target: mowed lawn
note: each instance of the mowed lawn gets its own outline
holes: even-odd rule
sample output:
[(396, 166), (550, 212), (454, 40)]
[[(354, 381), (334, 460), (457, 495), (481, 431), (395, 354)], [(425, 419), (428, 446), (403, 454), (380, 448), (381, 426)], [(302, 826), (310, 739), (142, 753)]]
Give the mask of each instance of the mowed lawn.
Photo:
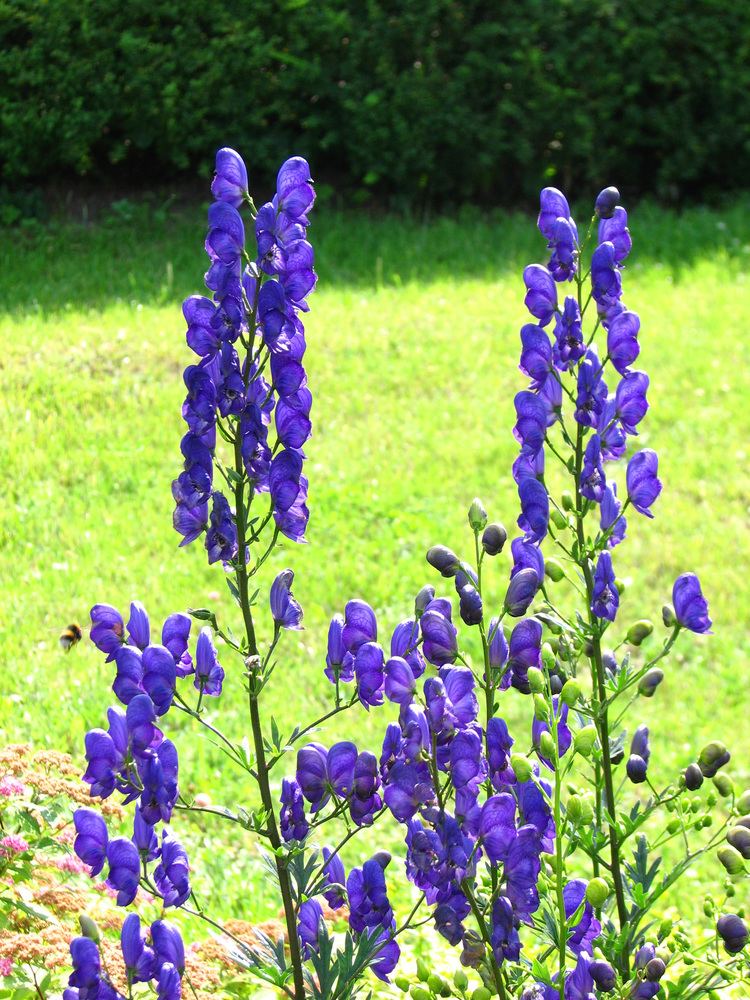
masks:
[[(112, 671), (87, 641), (65, 656), (56, 635), (71, 619), (84, 623), (92, 603), (143, 600), (157, 626), (170, 611), (211, 604), (225, 623), (238, 620), (220, 569), (207, 567), (202, 546), (178, 550), (171, 522), (170, 483), (180, 468), (182, 369), (190, 360), (179, 303), (202, 285), (203, 208), (170, 216), (137, 207), (87, 227), (75, 224), (5, 231), (0, 248), (0, 323), (2, 495), (0, 506), (0, 736), (7, 741), (23, 740), (80, 754), (85, 729), (104, 723)], [(518, 510), (510, 466), (517, 449), (511, 433), (514, 395), (525, 383), (517, 368), (519, 327), (525, 320), (522, 265), (545, 256), (532, 216), (467, 213), (420, 222), (319, 209), (311, 229), (321, 278), (307, 320), (309, 381), (314, 394), (314, 435), (308, 447), (311, 513), (308, 546), (285, 545), (266, 566), (264, 585), (285, 565), (295, 569), (295, 593), (305, 609), (306, 631), (286, 634), (268, 703), (284, 730), (325, 712), (331, 691), (322, 674), (328, 618), (352, 596), (365, 597), (378, 612), (384, 642), (395, 624), (410, 613), (415, 592), (434, 577), (423, 556), (438, 541), (470, 554), (465, 512), (475, 494), (512, 533)], [(750, 198), (722, 211), (691, 209), (680, 215), (645, 206), (630, 213), (635, 246), (625, 274), (625, 302), (641, 314), (641, 366), (651, 376), (651, 408), (637, 444), (658, 450), (664, 487), (653, 521), (630, 514), (628, 542), (614, 552), (617, 574), (628, 582), (617, 626), (648, 615), (659, 624), (647, 652), (659, 649), (660, 609), (680, 571), (697, 570), (714, 614), (714, 637), (681, 640), (658, 695), (635, 711), (651, 727), (654, 782), (670, 781), (708, 738), (724, 737), (733, 750), (732, 775), (750, 779), (749, 685), (750, 539), (750, 381), (745, 328), (750, 309)], [(234, 804), (251, 801), (251, 793), (212, 746), (171, 715), (165, 722), (181, 751), (183, 787)], [(394, 712), (387, 706), (368, 715), (355, 711), (319, 736), (326, 743), (348, 736), (375, 750)], [(239, 662), (226, 656), (226, 691), (212, 718), (238, 737), (247, 730)], [(505, 705), (520, 745), (528, 746), (529, 702), (510, 691)], [(229, 889), (222, 888), (240, 911), (263, 909), (262, 892), (247, 905), (245, 888)], [(227, 862), (206, 850), (201, 878), (224, 877)], [(498, 608), (510, 565), (503, 554), (491, 579)], [(224, 834), (212, 825), (200, 835), (208, 848)], [(267, 637), (269, 618), (263, 602), (257, 612)]]

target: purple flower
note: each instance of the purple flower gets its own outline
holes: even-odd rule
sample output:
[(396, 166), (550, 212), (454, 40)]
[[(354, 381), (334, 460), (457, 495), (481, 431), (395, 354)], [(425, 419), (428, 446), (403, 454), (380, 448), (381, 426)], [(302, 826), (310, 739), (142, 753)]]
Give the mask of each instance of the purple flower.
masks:
[(124, 962), (129, 978), (133, 982), (148, 982), (156, 973), (156, 965), (155, 954), (152, 948), (146, 946), (145, 937), (141, 930), (140, 919), (137, 913), (129, 913), (123, 922), (121, 930), (121, 948)]
[(591, 264), (591, 272), (592, 294), (597, 305), (599, 314), (607, 319), (611, 319), (622, 310), (620, 303), (622, 292), (622, 277), (617, 265), (615, 248), (612, 242), (606, 241), (598, 246), (592, 255)]
[(549, 796), (551, 792), (551, 786), (546, 782), (539, 779), (539, 768), (535, 763), (534, 770), (537, 781), (531, 780), (516, 786), (517, 799), (524, 823), (532, 825), (536, 830), (542, 850), (548, 853), (554, 853), (555, 829), (554, 819), (549, 803), (542, 790)]
[(539, 836), (535, 827), (530, 824), (519, 829), (509, 848), (504, 868), (505, 893), (512, 905), (515, 912), (521, 920), (528, 921), (539, 905), (539, 897), (537, 889), (537, 882), (541, 866), (539, 854), (540, 846)]
[(296, 782), (305, 798), (316, 810), (325, 805), (329, 796), (327, 785), (327, 750), (321, 744), (311, 743), (300, 749), (297, 754)]
[(712, 621), (709, 615), (707, 602), (702, 593), (698, 577), (692, 573), (686, 573), (679, 576), (673, 585), (672, 600), (677, 621), (681, 626), (695, 633), (702, 634), (711, 634)]
[(629, 367), (638, 357), (640, 350), (638, 335), (640, 327), (640, 320), (637, 314), (626, 309), (614, 317), (609, 325), (607, 333), (607, 352), (614, 367), (621, 375), (627, 374)]
[(583, 341), (581, 313), (577, 300), (571, 296), (567, 296), (564, 301), (562, 312), (557, 314), (555, 318), (553, 354), (554, 365), (561, 370), (569, 370), (585, 353), (586, 349)]
[(644, 449), (632, 456), (628, 463), (626, 473), (626, 481), (629, 500), (638, 512), (653, 518), (650, 508), (662, 491), (662, 484), (657, 474), (658, 470), (658, 457), (655, 451), (648, 449)]
[[(558, 754), (561, 759), (571, 746), (572, 736), (567, 724), (569, 709), (567, 704), (560, 705), (558, 697), (553, 697), (553, 712), (557, 725), (557, 738)], [(541, 736), (543, 732), (553, 732), (549, 724), (535, 717), (532, 723), (532, 742), (538, 753), (540, 759), (550, 770), (554, 770), (554, 763), (539, 752)]]
[(142, 653), (137, 647), (126, 645), (118, 649), (114, 656), (116, 667), (116, 676), (112, 686), (114, 693), (121, 702), (127, 706), (138, 694), (144, 694)]
[(607, 397), (607, 387), (602, 377), (602, 367), (595, 350), (589, 347), (578, 369), (575, 418), (578, 423), (585, 426), (596, 427)]
[(143, 677), (143, 687), (152, 700), (158, 715), (163, 716), (170, 708), (174, 697), (176, 682), (176, 666), (174, 658), (170, 651), (161, 645), (150, 645), (145, 648), (142, 655)]
[(90, 639), (100, 651), (107, 654), (107, 662), (113, 660), (116, 653), (124, 643), (124, 624), (121, 615), (114, 607), (104, 604), (97, 604), (90, 609), (91, 626)]
[(522, 451), (528, 454), (535, 455), (540, 451), (544, 444), (548, 423), (548, 410), (544, 401), (540, 396), (529, 390), (523, 390), (514, 396), (514, 402), (516, 413), (516, 423), (513, 430), (513, 434), (522, 446)]
[(479, 828), (479, 835), (488, 858), (493, 864), (506, 861), (508, 853), (516, 835), (516, 803), (514, 798), (509, 792), (490, 796), (482, 806)]
[(544, 577), (545, 569), (544, 558), (541, 550), (538, 546), (527, 542), (522, 538), (515, 538), (511, 544), (511, 551), (514, 561), (511, 573), (511, 578), (523, 569), (530, 568), (535, 572), (540, 582)]
[(614, 259), (617, 266), (621, 265), (628, 255), (632, 247), (632, 240), (627, 225), (628, 218), (626, 210), (621, 206), (617, 206), (609, 217), (603, 216), (599, 224), (598, 233), (598, 240), (600, 244), (611, 242), (614, 248)]
[(319, 903), (314, 899), (308, 899), (301, 903), (298, 913), (298, 932), (303, 959), (308, 959), (312, 952), (319, 952), (319, 937), (323, 931), (323, 913)]
[(164, 906), (181, 906), (189, 897), (191, 890), (189, 878), (189, 864), (186, 852), (182, 846), (174, 837), (170, 836), (164, 831), (162, 836), (161, 859), (154, 872), (154, 881), (157, 889), (164, 901)]
[(622, 505), (617, 496), (617, 486), (615, 482), (605, 485), (600, 510), (600, 527), (603, 533), (612, 527), (612, 530), (607, 540), (607, 546), (613, 548), (623, 540), (625, 536), (627, 525), (625, 517), (620, 515)]
[(334, 615), (329, 626), (325, 674), (331, 683), (336, 683), (337, 677), (340, 681), (349, 682), (354, 679), (354, 659), (351, 653), (347, 651), (343, 641), (344, 619), (342, 615)]
[(603, 551), (599, 556), (594, 574), (591, 609), (596, 617), (614, 622), (619, 604), (619, 593), (615, 583), (615, 576), (609, 551)]
[(487, 722), (486, 733), (487, 757), (490, 781), (497, 790), (516, 781), (510, 765), (510, 753), (514, 742), (509, 733), (507, 725), (503, 719), (495, 716)]
[(282, 785), (280, 819), (280, 826), (282, 838), (286, 842), (294, 840), (301, 842), (305, 840), (309, 831), (309, 824), (305, 816), (303, 792), (296, 780), (282, 779)]
[[(396, 626), (392, 635), (390, 649), (391, 657), (402, 657), (409, 665), (416, 680), (425, 672), (426, 665), (418, 644), (420, 635), (418, 622), (413, 619), (408, 619)], [(430, 599), (434, 598), (434, 588)]]
[(418, 809), (435, 801), (436, 795), (429, 768), (424, 760), (404, 761), (397, 760), (389, 770), (384, 795), (386, 804), (398, 822), (406, 822), (414, 816)]
[(531, 389), (539, 389), (543, 385), (553, 368), (552, 355), (552, 349), (548, 335), (542, 327), (531, 324), (525, 324), (520, 331), (522, 347), (519, 369), (532, 380)]
[(277, 193), (274, 201), (274, 205), (278, 213), (304, 225), (308, 223), (306, 216), (314, 204), (315, 196), (309, 165), (304, 158), (297, 156), (287, 159), (279, 170), (277, 177)]
[(151, 935), (158, 967), (168, 964), (174, 965), (180, 975), (184, 972), (185, 962), (184, 945), (179, 930), (167, 921), (158, 920), (151, 924)]
[(78, 808), (73, 815), (76, 834), (74, 845), (74, 851), (81, 861), (90, 867), (90, 873), (92, 877), (98, 875), (102, 870), (106, 856), (108, 839), (108, 833), (105, 821), (97, 812), (84, 808)]
[(624, 455), (626, 448), (626, 438), (624, 430), (617, 417), (617, 404), (615, 395), (608, 395), (598, 418), (596, 425), (601, 441), (602, 454), (605, 461), (616, 460)]
[(541, 668), (542, 624), (533, 617), (520, 622), (514, 627), (510, 637), (508, 666), (511, 673), (511, 683), (515, 688), (524, 693), (530, 693), (527, 676), (530, 667)]
[(164, 739), (158, 747), (150, 752), (143, 762), (139, 762), (138, 771), (143, 788), (140, 798), (140, 807), (144, 820), (152, 825), (159, 821), (169, 822), (178, 795), (178, 760), (176, 748), (170, 740)]
[(610, 186), (600, 191), (595, 201), (594, 211), (597, 216), (601, 219), (608, 219), (612, 217), (616, 206), (620, 198), (620, 194), (617, 188)]
[(217, 150), (216, 157), (215, 175), (211, 187), (211, 192), (216, 200), (225, 202), (236, 208), (240, 207), (243, 201), (248, 195), (248, 180), (246, 167), (240, 155), (233, 149), (225, 147)]
[(95, 1000), (100, 994), (100, 987), (104, 984), (100, 978), (101, 966), (99, 951), (96, 943), (88, 938), (84, 937), (78, 937), (71, 940), (70, 947), (73, 969), (68, 981), (69, 985), (77, 989), (80, 1000)]
[(520, 925), (520, 920), (516, 914), (510, 901), (506, 896), (499, 896), (493, 903), (491, 925), (491, 943), (495, 959), (501, 965), (505, 960), (518, 961), (520, 956), (521, 944), (518, 929)]
[(634, 783), (642, 783), (646, 778), (647, 769), (650, 757), (649, 730), (647, 726), (641, 725), (636, 729), (631, 741), (630, 754), (626, 767), (628, 777)]
[(492, 671), (501, 671), (507, 662), (508, 656), (508, 646), (501, 620), (499, 617), (493, 617), (490, 621), (487, 634), (488, 644), (489, 665)]
[(206, 535), (206, 547), (210, 564), (220, 560), (227, 562), (231, 561), (237, 554), (238, 549), (236, 525), (228, 503), (225, 497), (220, 492), (213, 492), (212, 497), (212, 507), (208, 529)]
[(210, 205), (208, 212), (208, 231), (205, 243), (206, 252), (213, 261), (217, 261), (226, 266), (239, 264), (245, 241), (244, 226), (241, 217), (235, 207), (225, 202), (218, 201)]
[(336, 796), (345, 799), (351, 794), (353, 788), (355, 764), (358, 756), (357, 748), (355, 744), (349, 741), (342, 741), (333, 745), (328, 752), (326, 759), (326, 772), (327, 784)]
[(277, 575), (271, 587), (270, 594), (270, 604), (272, 614), (276, 627), (294, 630), (301, 630), (302, 608), (292, 594), (291, 589), (295, 573), (290, 569), (286, 569)]
[(160, 970), (157, 985), (157, 1000), (181, 1000), (182, 993), (181, 978), (174, 966), (170, 963), (165, 963)]
[(193, 666), (192, 659), (188, 650), (188, 645), (192, 624), (191, 616), (181, 613), (173, 613), (166, 618), (162, 630), (162, 645), (169, 650), (175, 660), (177, 677), (186, 677), (193, 672)]
[(384, 688), (386, 697), (392, 702), (399, 704), (409, 704), (413, 699), (416, 683), (411, 667), (401, 656), (389, 658), (385, 665), (385, 683)]
[(130, 617), (126, 627), (129, 635), (129, 642), (143, 651), (150, 642), (150, 627), (149, 618), (144, 606), (141, 602), (135, 601), (130, 604)]
[(626, 433), (631, 434), (637, 434), (636, 427), (646, 414), (649, 405), (646, 398), (649, 381), (648, 376), (642, 372), (635, 371), (624, 375), (617, 387), (615, 399), (616, 405), (616, 415)]
[(116, 901), (118, 906), (127, 906), (132, 902), (137, 893), (140, 877), (140, 857), (137, 849), (130, 839), (121, 837), (111, 839), (107, 848), (107, 859), (109, 866), (109, 872), (106, 882), (109, 887), (117, 891)]
[(450, 744), (449, 755), (451, 780), (458, 797), (459, 792), (467, 791), (475, 800), (480, 786), (487, 776), (487, 764), (482, 752), (482, 742), (479, 733), (472, 729), (468, 729), (462, 732), (458, 732)]
[(512, 576), (504, 599), (504, 608), (511, 617), (520, 617), (525, 614), (533, 600), (541, 582), (540, 578), (535, 570), (527, 567), (520, 570)]
[(527, 477), (522, 479), (518, 487), (518, 491), (521, 507), (521, 514), (518, 519), (518, 526), (525, 532), (524, 541), (535, 543), (541, 542), (547, 534), (549, 518), (549, 499), (545, 486), (538, 480)]
[(384, 870), (375, 858), (365, 862), (362, 868), (355, 868), (350, 871), (347, 881), (347, 893), (350, 907), (349, 922), (353, 931), (360, 933), (380, 927), (389, 930), (395, 925), (393, 911), (388, 900)]
[(606, 486), (606, 481), (601, 452), (601, 439), (597, 433), (590, 437), (585, 450), (583, 464), (581, 472), (580, 491), (585, 498), (601, 504)]
[(568, 202), (563, 193), (554, 187), (545, 187), (540, 193), (540, 208), (537, 220), (537, 225), (542, 235), (549, 241), (553, 238), (555, 223), (560, 218), (570, 220), (570, 210)]
[(144, 819), (139, 806), (136, 804), (134, 814), (134, 823), (133, 842), (144, 860), (149, 861), (155, 860), (159, 853), (158, 841), (153, 826)]
[(375, 642), (364, 642), (357, 650), (354, 661), (354, 667), (358, 697), (365, 708), (381, 705), (383, 701), (384, 679), (384, 655), (381, 646)]
[(523, 278), (527, 291), (524, 302), (530, 313), (539, 320), (541, 326), (546, 326), (552, 318), (557, 307), (557, 292), (553, 276), (547, 268), (538, 264), (531, 264), (524, 269)]
[(349, 652), (354, 653), (365, 643), (373, 643), (377, 638), (377, 621), (373, 609), (364, 601), (356, 599), (348, 602), (345, 609), (342, 639), (344, 646)]
[(344, 905), (345, 899), (343, 893), (346, 879), (344, 866), (338, 853), (333, 854), (328, 847), (323, 847), (322, 852), (323, 861), (322, 872), (324, 878), (323, 885), (329, 887), (323, 894), (329, 906), (333, 909), (338, 909)]
[[(457, 640), (457, 631), (450, 618), (450, 603), (444, 602), (432, 601), (419, 620), (423, 644), (422, 648), (424, 656), (432, 665), (439, 666), (454, 662), (458, 653)], [(444, 613), (447, 606), (447, 614)]]
[(383, 802), (378, 790), (380, 786), (378, 762), (374, 755), (367, 751), (362, 751), (358, 756), (354, 765), (350, 811), (351, 819), (359, 826), (368, 826), (372, 824), (374, 817), (382, 808)]
[(579, 919), (575, 925), (568, 939), (568, 945), (575, 955), (579, 955), (583, 952), (591, 954), (593, 950), (593, 942), (599, 935), (601, 931), (601, 923), (595, 918), (592, 906), (585, 899), (587, 882), (578, 878), (567, 883), (563, 889), (563, 894), (565, 913), (568, 923), (583, 905)]
[(196, 646), (196, 660), (194, 685), (196, 689), (208, 695), (218, 697), (221, 693), (225, 673), (218, 660), (218, 655), (213, 640), (213, 633), (210, 627), (206, 626), (200, 630)]
[(572, 280), (577, 270), (577, 260), (578, 248), (577, 231), (574, 223), (568, 218), (560, 217), (555, 220), (547, 247), (552, 251), (548, 266), (553, 278), (559, 282)]

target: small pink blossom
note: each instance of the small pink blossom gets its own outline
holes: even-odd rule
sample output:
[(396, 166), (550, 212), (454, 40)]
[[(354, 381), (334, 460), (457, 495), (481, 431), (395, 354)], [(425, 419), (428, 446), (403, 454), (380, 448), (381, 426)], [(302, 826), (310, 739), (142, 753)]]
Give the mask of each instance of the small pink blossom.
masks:
[(7, 776), (0, 779), (0, 796), (6, 797), (17, 796), (23, 796), (26, 792), (26, 786), (17, 778)]
[(12, 971), (12, 963), (11, 959), (7, 958), (0, 958), (0, 977), (5, 977), (10, 975)]
[(65, 855), (54, 859), (54, 864), (59, 870), (67, 872), (82, 874), (89, 874), (89, 866), (73, 855)]
[(29, 850), (29, 843), (23, 838), (16, 835), (10, 835), (0, 839), (0, 856), (10, 857), (15, 854), (21, 853)]

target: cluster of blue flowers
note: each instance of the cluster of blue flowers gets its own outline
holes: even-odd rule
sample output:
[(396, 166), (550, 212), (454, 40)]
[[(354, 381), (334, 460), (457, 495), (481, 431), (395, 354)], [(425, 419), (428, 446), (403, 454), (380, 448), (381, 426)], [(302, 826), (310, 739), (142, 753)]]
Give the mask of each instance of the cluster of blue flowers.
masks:
[[(181, 443), (185, 469), (173, 483), (174, 525), (185, 545), (204, 534), (209, 562), (230, 562), (238, 556), (238, 535), (233, 506), (215, 482), (215, 467), (222, 469), (216, 450), (218, 433), (241, 457), (251, 495), (243, 500), (248, 507), (256, 493), (270, 493), (271, 512), (279, 532), (294, 541), (304, 541), (309, 514), (306, 504), (308, 481), (303, 473), (304, 445), (311, 433), (310, 413), (312, 400), (303, 363), (306, 345), (301, 315), (308, 309), (306, 298), (315, 286), (314, 252), (307, 238), (308, 214), (316, 199), (307, 162), (298, 156), (286, 161), (279, 170), (275, 197), (255, 213), (255, 253), (248, 253), (245, 244), (245, 227), (239, 208), (253, 205), (248, 192), (246, 166), (237, 152), (226, 148), (218, 151), (205, 246), (210, 263), (205, 282), (213, 297), (191, 295), (183, 304), (188, 344), (201, 360), (187, 367), (184, 376), (187, 393), (182, 412), (188, 429)], [(268, 442), (272, 416), (276, 434), (276, 444)], [(241, 364), (237, 344), (245, 348), (246, 358)], [(224, 475), (227, 486), (237, 487)], [(262, 375), (270, 371), (270, 382)]]

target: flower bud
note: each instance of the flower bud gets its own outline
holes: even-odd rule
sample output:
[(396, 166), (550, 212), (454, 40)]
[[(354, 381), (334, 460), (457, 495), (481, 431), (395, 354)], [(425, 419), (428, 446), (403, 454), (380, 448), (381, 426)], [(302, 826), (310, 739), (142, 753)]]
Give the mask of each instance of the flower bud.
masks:
[(562, 688), (560, 696), (563, 703), (573, 708), (580, 698), (582, 693), (580, 685), (577, 681), (571, 678), (566, 681)]
[(486, 987), (482, 986), (475, 989), (471, 996), (471, 1000), (492, 1000), (492, 995)]
[(609, 650), (602, 650), (602, 664), (608, 676), (613, 677), (616, 675), (618, 668), (617, 660), (613, 651)]
[(553, 695), (559, 695), (562, 690), (563, 685), (563, 681), (557, 674), (553, 674), (550, 678), (550, 690)]
[(750, 830), (743, 826), (735, 826), (730, 829), (727, 835), (727, 842), (739, 852), (745, 860), (750, 860)]
[(432, 1000), (432, 994), (430, 990), (420, 986), (414, 985), (411, 988), (410, 994), (413, 1000)]
[(721, 767), (729, 761), (731, 756), (729, 752), (723, 744), (717, 741), (712, 741), (701, 750), (698, 760), (698, 762), (704, 777), (714, 777)]
[(728, 774), (724, 773), (725, 774), (718, 774), (712, 779), (714, 785), (721, 796), (727, 798), (733, 794), (734, 788), (734, 784), (732, 779)]
[(463, 991), (468, 987), (469, 981), (465, 972), (461, 969), (457, 969), (454, 974), (453, 978), (454, 984), (458, 989)]
[(575, 510), (574, 499), (570, 491), (562, 491), (561, 498), (561, 505), (563, 509), (568, 512), (571, 512)]
[(427, 985), (433, 994), (440, 995), (442, 994), (447, 985), (442, 978), (442, 977), (434, 973), (429, 976)]
[(512, 754), (510, 764), (518, 782), (524, 783), (530, 780), (532, 775), (532, 766), (528, 758), (520, 754)]
[(633, 623), (628, 630), (626, 637), (627, 642), (635, 646), (640, 646), (644, 640), (652, 634), (654, 629), (653, 621), (642, 619)]
[(560, 530), (564, 530), (568, 524), (567, 520), (562, 512), (555, 508), (550, 511), (550, 519), (555, 526)]
[(469, 524), (475, 533), (482, 531), (486, 527), (488, 518), (487, 512), (479, 498), (475, 498), (471, 504), (468, 513)]
[(80, 914), (78, 919), (82, 935), (98, 944), (100, 941), (100, 933), (96, 922), (86, 914)]
[(569, 796), (566, 806), (566, 815), (568, 820), (575, 826), (580, 825), (584, 810), (582, 797), (576, 794)]
[(398, 989), (405, 993), (409, 991), (410, 984), (409, 980), (405, 977), (401, 975), (394, 977), (394, 983)]
[(639, 683), (638, 690), (641, 695), (648, 698), (652, 697), (658, 687), (664, 679), (664, 672), (659, 668), (655, 667), (647, 671)]
[(545, 575), (553, 582), (560, 582), (565, 576), (563, 567), (555, 558), (550, 558), (545, 560)]
[(539, 740), (539, 749), (543, 756), (552, 761), (556, 760), (557, 754), (557, 747), (556, 742), (551, 733), (545, 730), (541, 734)]
[(438, 570), (444, 578), (448, 578), (453, 577), (460, 568), (460, 561), (454, 552), (445, 546), (441, 545), (437, 545), (430, 548), (426, 555), (427, 562), (434, 568)]
[(427, 982), (430, 972), (428, 965), (423, 959), (418, 958), (416, 964), (417, 978), (422, 982)]
[(606, 881), (601, 877), (597, 877), (590, 880), (586, 888), (586, 899), (590, 904), (596, 908), (600, 908), (606, 901), (610, 894), (610, 888)]
[(594, 960), (589, 966), (588, 970), (590, 975), (598, 989), (603, 992), (610, 992), (615, 988), (616, 982), (616, 973), (612, 966), (605, 960)]
[(662, 619), (665, 626), (669, 628), (674, 626), (676, 623), (676, 617), (674, 609), (671, 604), (668, 603), (662, 606)]
[(472, 930), (468, 930), (463, 934), (462, 945), (462, 951), (460, 957), (461, 964), (467, 967), (478, 968), (484, 959), (486, 954), (486, 947), (483, 940), (479, 934)]
[(415, 615), (418, 619), (422, 615), (425, 609), (434, 598), (435, 596), (435, 588), (430, 585), (425, 585), (420, 590), (416, 596), (415, 601)]
[(651, 982), (658, 982), (663, 976), (666, 970), (665, 962), (660, 957), (655, 957), (648, 962), (645, 969), (645, 979)]
[(662, 941), (670, 935), (673, 927), (673, 921), (668, 917), (664, 917), (660, 923), (658, 935), (660, 941)]
[(531, 692), (539, 694), (545, 691), (546, 685), (545, 677), (541, 670), (535, 667), (532, 667), (528, 669), (527, 678)]
[(597, 739), (597, 731), (595, 725), (588, 725), (577, 731), (574, 735), (574, 744), (575, 750), (583, 756), (588, 757), (591, 753)]
[(601, 190), (595, 201), (595, 214), (601, 219), (608, 219), (612, 218), (615, 209), (620, 199), (620, 193), (616, 187), (611, 186)]
[(642, 972), (650, 961), (657, 956), (655, 947), (652, 943), (648, 942), (639, 948), (636, 952), (634, 960), (636, 968)]
[(470, 626), (477, 625), (482, 621), (483, 615), (483, 605), (481, 597), (477, 589), (472, 584), (467, 584), (459, 589), (459, 607), (460, 615), (464, 623)]
[(737, 875), (745, 873), (744, 859), (738, 850), (731, 846), (727, 845), (721, 847), (717, 852), (718, 859), (729, 875)]
[(528, 567), (521, 570), (512, 577), (505, 595), (504, 607), (512, 617), (520, 617), (524, 615), (534, 598), (540, 582), (536, 571)]
[(722, 939), (726, 950), (730, 954), (736, 954), (743, 950), (748, 940), (748, 930), (745, 924), (741, 918), (735, 914), (726, 914), (721, 916), (717, 922), (717, 932)]
[(507, 532), (503, 525), (499, 523), (489, 523), (483, 531), (482, 540), (482, 546), (486, 554), (490, 556), (496, 556), (501, 552), (507, 539)]
[(633, 783), (638, 784), (645, 781), (647, 773), (647, 763), (639, 754), (631, 754), (627, 762), (626, 767), (628, 777)]
[(550, 642), (545, 642), (542, 646), (541, 653), (543, 666), (549, 671), (553, 670), (555, 665), (555, 654)]
[(627, 588), (627, 585), (624, 579), (616, 578), (614, 582), (615, 587), (620, 595), (624, 594)]
[(694, 791), (701, 787), (704, 780), (703, 773), (697, 763), (691, 763), (685, 770), (683, 776), (686, 788), (691, 791)]

